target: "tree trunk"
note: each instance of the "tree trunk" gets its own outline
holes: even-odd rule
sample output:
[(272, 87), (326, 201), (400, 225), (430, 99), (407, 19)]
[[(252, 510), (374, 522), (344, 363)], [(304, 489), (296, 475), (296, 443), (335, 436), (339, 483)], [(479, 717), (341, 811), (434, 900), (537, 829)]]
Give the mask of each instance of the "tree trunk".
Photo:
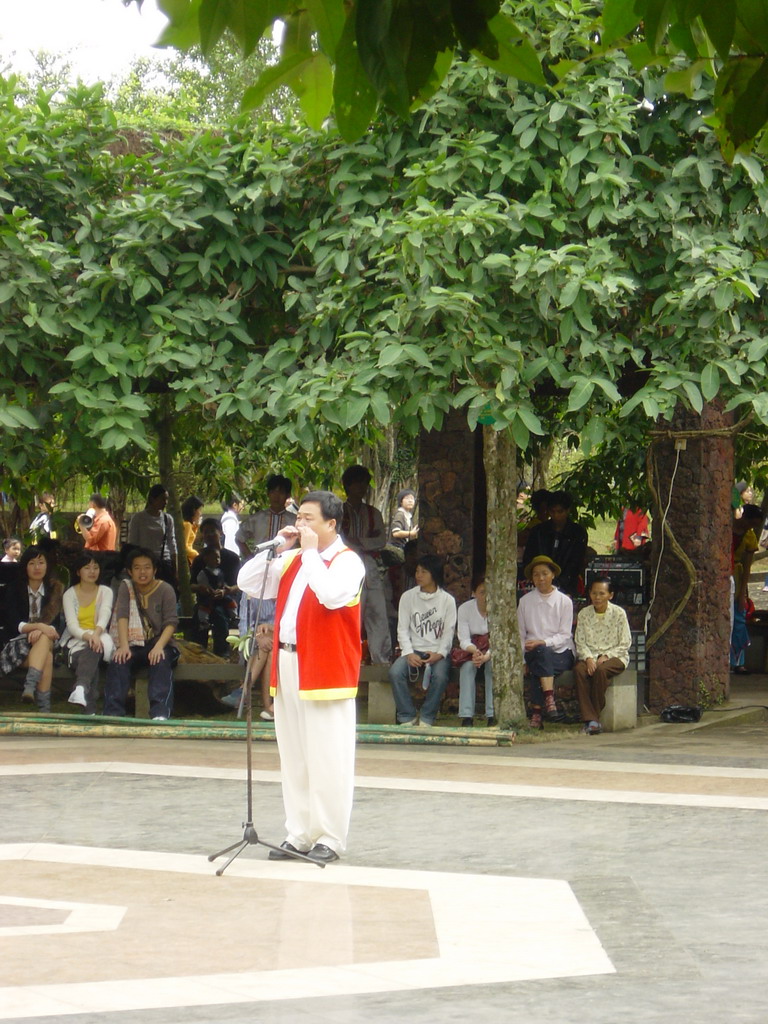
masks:
[(509, 430), (496, 431), (486, 425), (483, 429), (483, 453), (487, 482), (488, 548), (487, 570), (489, 625), (493, 657), (494, 702), (499, 722), (505, 724), (525, 721), (523, 693), (523, 658), (516, 618), (517, 591), (516, 446)]
[(192, 614), (194, 607), (188, 561), (184, 541), (184, 531), (174, 470), (173, 427), (172, 413), (169, 396), (164, 395), (159, 398), (157, 413), (158, 452), (158, 464), (160, 481), (168, 493), (169, 510), (173, 518), (177, 541), (177, 575), (179, 586), (181, 610), (183, 615), (188, 616)]

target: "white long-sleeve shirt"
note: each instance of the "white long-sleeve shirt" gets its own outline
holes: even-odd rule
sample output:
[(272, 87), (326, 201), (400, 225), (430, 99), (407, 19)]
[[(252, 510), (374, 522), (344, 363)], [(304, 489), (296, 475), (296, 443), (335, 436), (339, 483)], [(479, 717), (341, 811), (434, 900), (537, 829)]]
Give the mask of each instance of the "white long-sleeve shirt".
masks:
[(279, 581), (288, 561), (302, 554), (302, 563), (292, 585), (280, 620), (278, 642), (293, 644), (297, 643), (296, 620), (300, 603), (307, 586), (311, 589), (322, 605), (329, 609), (341, 608), (350, 603), (360, 591), (365, 573), (362, 560), (338, 538), (321, 553), (315, 549), (292, 549), (268, 561), (269, 551), (261, 552), (245, 563), (238, 575), (237, 584), (240, 590), (254, 598), (259, 597), (265, 572), (267, 577), (264, 593), (265, 601), (277, 598)]
[(457, 632), (460, 649), (467, 650), (473, 645), (472, 635), (482, 635), (488, 633), (488, 618), (480, 613), (476, 599), (473, 598), (459, 605), (457, 621)]
[(572, 636), (573, 620), (573, 606), (571, 598), (554, 588), (548, 595), (541, 595), (536, 589), (524, 595), (519, 602), (517, 612), (520, 635), (523, 647), (528, 640), (537, 639), (542, 640), (558, 654), (567, 650), (576, 651)]
[(400, 599), (398, 614), (398, 640), (402, 655), (412, 654), (416, 651), (427, 653), (436, 652), (447, 658), (452, 646), (457, 616), (455, 598), (440, 588), (434, 593), (423, 592), (419, 586), (405, 592)]

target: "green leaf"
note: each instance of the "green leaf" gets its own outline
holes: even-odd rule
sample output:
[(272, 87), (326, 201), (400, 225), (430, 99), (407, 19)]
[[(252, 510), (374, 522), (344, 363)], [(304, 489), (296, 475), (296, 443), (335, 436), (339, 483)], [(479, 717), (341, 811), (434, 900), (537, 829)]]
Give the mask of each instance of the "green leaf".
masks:
[(585, 378), (577, 378), (570, 392), (567, 412), (574, 412), (586, 405), (593, 393), (594, 389), (594, 382)]
[(499, 55), (497, 60), (475, 51), (479, 60), (499, 72), (533, 84), (546, 85), (546, 81), (538, 54), (529, 41), (523, 37), (520, 31), (512, 20), (506, 16), (499, 14), (487, 24), (498, 42)]
[(345, 18), (344, 7), (340, 0), (303, 0), (303, 5), (309, 13), (316, 29), (320, 46), (331, 62), (336, 60), (337, 49), (347, 23), (354, 20), (350, 17)]
[(169, 22), (162, 32), (156, 45), (160, 47), (174, 47), (184, 51), (200, 43), (200, 32), (199, 11), (201, 4), (201, 0), (158, 0), (158, 8), (169, 17)]
[(374, 391), (370, 398), (370, 402), (371, 410), (376, 420), (383, 425), (387, 425), (391, 419), (391, 407), (389, 399), (386, 393), (382, 391)]
[(316, 52), (300, 68), (293, 84), (293, 90), (298, 97), (301, 108), (308, 125), (315, 130), (319, 130), (330, 113), (333, 101), (333, 71), (327, 57), (322, 53)]
[(708, 364), (701, 373), (701, 389), (704, 399), (709, 402), (717, 395), (720, 385), (720, 376), (718, 367), (714, 364)]
[(736, 22), (736, 0), (718, 0), (718, 2), (709, 2), (702, 5), (700, 15), (706, 29), (707, 33), (714, 44), (722, 60), (728, 60)]
[(310, 58), (306, 53), (297, 53), (282, 59), (278, 64), (270, 66), (262, 72), (254, 85), (245, 90), (241, 103), (241, 110), (251, 110), (261, 105), (269, 94), (281, 86), (287, 86), (292, 88), (299, 78), (302, 68)]
[(530, 432), (542, 436), (546, 433), (539, 418), (532, 409), (521, 405), (516, 409), (516, 414), (523, 422)]
[(511, 424), (512, 435), (518, 448), (522, 450), (526, 450), (530, 441), (530, 433), (527, 426), (517, 414)]
[(693, 382), (687, 380), (683, 382), (683, 388), (687, 396), (692, 407), (697, 413), (701, 413), (703, 406), (702, 394)]
[(336, 120), (342, 137), (350, 143), (361, 137), (368, 128), (376, 110), (377, 94), (360, 61), (355, 36), (355, 19), (349, 16), (337, 49), (333, 93)]
[(603, 30), (601, 37), (603, 43), (609, 45), (628, 34), (638, 25), (640, 19), (634, 9), (634, 0), (605, 0), (603, 7)]

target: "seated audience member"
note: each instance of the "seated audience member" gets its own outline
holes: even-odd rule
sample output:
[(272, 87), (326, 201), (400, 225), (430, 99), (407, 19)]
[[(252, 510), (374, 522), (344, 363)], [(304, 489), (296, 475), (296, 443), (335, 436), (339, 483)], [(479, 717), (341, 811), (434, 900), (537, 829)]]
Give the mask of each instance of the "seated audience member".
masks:
[[(274, 704), (270, 691), (270, 680), (272, 660), (274, 624), (261, 622), (255, 629), (251, 642), (256, 644), (257, 651), (256, 656), (250, 665), (252, 693), (254, 688), (258, 682), (261, 689), (262, 709), (260, 713), (260, 719), (267, 721), (274, 721)], [(220, 699), (227, 706), (239, 710), (243, 693), (242, 685)]]
[(419, 527), (413, 524), (413, 514), (416, 503), (416, 493), (410, 489), (402, 489), (397, 496), (398, 508), (393, 517), (390, 527), (390, 544), (403, 549), (407, 541), (418, 539)]
[(484, 577), (473, 581), (472, 599), (459, 605), (457, 620), (457, 632), (460, 652), (464, 656), (459, 660), (455, 650), (452, 659), (455, 664), (460, 663), (460, 681), (459, 714), (462, 726), (473, 726), (476, 697), (476, 677), (478, 670), (484, 666), (485, 712), (488, 727), (494, 725), (493, 685), (487, 614), (487, 589)]
[(538, 555), (525, 567), (526, 578), (532, 581), (535, 588), (520, 599), (517, 611), (518, 623), (525, 662), (530, 675), (531, 727), (537, 730), (543, 728), (542, 711), (550, 721), (559, 721), (563, 717), (556, 704), (554, 693), (554, 677), (572, 668), (574, 661), (574, 645), (572, 637), (573, 619), (573, 605), (571, 599), (554, 587), (554, 581), (561, 573), (560, 566), (545, 555)]
[(129, 578), (121, 582), (116, 601), (113, 621), (116, 625), (116, 648), (106, 674), (104, 709), (105, 716), (126, 716), (126, 703), (132, 672), (142, 667), (148, 666), (148, 693), (152, 720), (166, 721), (172, 713), (173, 695), (172, 637), (178, 624), (175, 592), (169, 584), (157, 579), (155, 556), (150, 550), (138, 548), (127, 553), (126, 566)]
[(732, 526), (732, 584), (733, 594), (730, 651), (730, 672), (741, 675), (748, 674), (745, 664), (745, 652), (750, 643), (747, 625), (747, 613), (749, 598), (749, 579), (754, 556), (759, 548), (757, 536), (763, 520), (763, 514), (759, 507), (749, 504), (742, 506), (741, 514), (738, 518), (734, 515)]
[(605, 693), (613, 677), (619, 674), (628, 666), (632, 637), (625, 610), (612, 603), (613, 587), (608, 578), (594, 578), (590, 584), (589, 593), (591, 605), (582, 609), (578, 616), (575, 637), (577, 660), (574, 669), (581, 716), (586, 734), (597, 734), (601, 732), (600, 715), (605, 705)]
[(110, 587), (99, 585), (100, 565), (88, 552), (84, 552), (75, 562), (73, 573), (78, 582), (64, 592), (63, 605), (66, 627), (61, 640), (61, 648), (66, 651), (69, 667), (75, 672), (75, 683), (68, 702), (83, 707), (88, 715), (95, 715), (98, 696), (99, 668), (102, 659), (108, 662), (114, 650), (113, 642), (108, 632), (113, 603), (113, 593)]
[(16, 537), (8, 537), (3, 542), (4, 555), (0, 561), (8, 563), (13, 562), (18, 562), (21, 556), (22, 548), (21, 540)]
[(195, 543), (201, 519), (202, 500), (195, 495), (189, 497), (182, 503), (181, 510), (184, 532), (184, 542), (186, 554), (190, 566), (198, 554)]
[(174, 523), (170, 514), (165, 509), (169, 498), (164, 485), (156, 484), (150, 488), (145, 509), (132, 515), (129, 526), (127, 542), (130, 547), (141, 548), (150, 552), (154, 559), (157, 577), (171, 583), (175, 588), (177, 576), (177, 548)]
[(221, 528), (224, 538), (224, 549), (240, 556), (240, 549), (237, 539), (237, 534), (240, 527), (240, 513), (245, 505), (241, 496), (234, 491), (228, 498), (221, 502), (223, 513), (220, 520)]
[(228, 584), (222, 565), (222, 551), (214, 547), (205, 547), (196, 559), (202, 563), (192, 580), (192, 588), (196, 596), (195, 622), (196, 632), (204, 635), (207, 643), (207, 636), (209, 628), (213, 634), (214, 646), (214, 654), (220, 657), (226, 657), (230, 650), (227, 640), (230, 625), (237, 623), (237, 602), (233, 595), (238, 589)]
[(580, 579), (584, 569), (587, 544), (587, 531), (570, 518), (572, 503), (570, 496), (564, 490), (550, 493), (548, 504), (550, 519), (533, 527), (527, 541), (523, 561), (526, 566), (538, 555), (546, 555), (554, 564), (561, 566), (558, 581), (558, 588), (573, 597), (578, 596)]
[(53, 666), (53, 652), (59, 641), (59, 625), (62, 603), (63, 585), (54, 576), (54, 564), (39, 545), (29, 545), (20, 558), (17, 580), (5, 587), (3, 624), (6, 641), (0, 652), (0, 673), (8, 674), (21, 665), (27, 668), (21, 700), (35, 701), (39, 712), (49, 713), (51, 709), (51, 685)]
[(117, 546), (117, 527), (107, 508), (107, 502), (101, 494), (95, 493), (90, 496), (89, 505), (93, 512), (93, 521), (90, 527), (83, 522), (83, 518), (79, 516), (79, 524), (81, 533), (84, 539), (84, 548), (89, 551), (115, 551)]
[(647, 513), (640, 508), (625, 507), (617, 524), (614, 536), (614, 548), (617, 553), (624, 551), (633, 551), (647, 543), (649, 539), (649, 521)]
[(436, 555), (424, 555), (417, 560), (415, 575), (417, 586), (405, 593), (400, 600), (398, 618), (398, 640), (402, 654), (388, 670), (396, 707), (397, 724), (414, 725), (417, 720), (417, 713), (408, 683), (416, 683), (423, 668), (426, 697), (421, 710), (420, 726), (433, 727), (449, 679), (450, 665), (449, 655), (456, 623), (456, 606), (454, 598), (443, 589), (443, 562)]
[[(195, 616), (193, 623), (193, 640), (207, 647), (209, 629), (213, 638), (213, 653), (220, 657), (227, 657), (231, 651), (227, 639), (234, 617), (226, 601), (237, 602), (239, 595), (236, 581), (240, 566), (239, 556), (222, 546), (222, 532), (219, 522), (210, 516), (200, 523), (199, 533), (204, 546), (193, 562), (190, 570), (191, 588), (199, 603), (212, 602), (208, 611), (208, 622), (204, 627), (199, 616)], [(216, 574), (217, 586), (212, 586), (210, 578), (201, 580), (200, 576), (206, 567), (206, 554), (209, 550), (218, 553), (220, 575)], [(213, 600), (212, 590), (224, 590), (220, 598)]]
[(388, 624), (385, 589), (380, 571), (381, 555), (387, 539), (382, 515), (377, 508), (363, 500), (369, 491), (371, 479), (370, 471), (362, 465), (354, 465), (347, 468), (342, 475), (342, 483), (346, 496), (341, 531), (344, 541), (362, 558), (366, 571), (362, 595), (361, 615), (371, 664), (389, 664), (392, 656), (391, 641)]

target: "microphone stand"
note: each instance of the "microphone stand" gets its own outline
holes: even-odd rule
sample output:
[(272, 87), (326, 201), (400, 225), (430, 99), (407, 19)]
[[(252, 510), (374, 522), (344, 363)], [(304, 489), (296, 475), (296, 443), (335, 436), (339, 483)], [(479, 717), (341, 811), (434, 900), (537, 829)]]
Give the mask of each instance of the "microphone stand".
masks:
[(270, 562), (277, 556), (275, 546), (268, 549), (265, 569), (257, 606), (242, 688), (242, 694), (238, 711), (238, 717), (242, 716), (243, 707), (246, 711), (246, 820), (243, 824), (243, 838), (219, 851), (208, 856), (208, 861), (212, 862), (224, 855), (231, 854), (223, 865), (216, 870), (216, 876), (221, 876), (229, 866), (249, 845), (261, 845), (297, 860), (302, 860), (322, 868), (326, 865), (298, 851), (291, 851), (260, 839), (253, 821), (252, 739), (253, 735), (252, 695), (253, 671), (259, 652), (255, 631), (257, 622), (259, 622)]

